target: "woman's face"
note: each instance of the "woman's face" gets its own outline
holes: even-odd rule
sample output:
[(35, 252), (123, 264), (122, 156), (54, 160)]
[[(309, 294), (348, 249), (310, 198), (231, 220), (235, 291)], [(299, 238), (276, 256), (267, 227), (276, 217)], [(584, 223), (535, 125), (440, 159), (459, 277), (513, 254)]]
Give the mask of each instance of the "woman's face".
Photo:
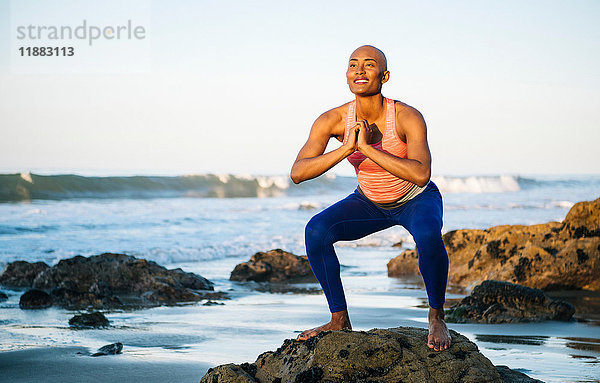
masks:
[(379, 51), (372, 47), (362, 47), (353, 52), (349, 60), (346, 76), (349, 87), (352, 93), (363, 96), (375, 95), (381, 92), (381, 86), (389, 79), (389, 73), (386, 69), (385, 57)]

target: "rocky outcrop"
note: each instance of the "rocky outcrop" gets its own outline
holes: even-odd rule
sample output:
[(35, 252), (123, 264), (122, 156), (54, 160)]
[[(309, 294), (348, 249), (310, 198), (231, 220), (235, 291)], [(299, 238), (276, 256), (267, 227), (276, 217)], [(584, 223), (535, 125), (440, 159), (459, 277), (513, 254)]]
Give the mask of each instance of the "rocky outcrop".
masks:
[[(214, 292), (213, 284), (201, 276), (178, 269), (169, 270), (153, 262), (122, 254), (105, 253), (100, 255), (88, 257), (79, 256), (62, 260), (54, 266), (42, 269), (33, 279), (29, 285), (27, 281), (31, 281), (31, 273), (23, 273), (23, 279), (11, 277), (12, 286), (29, 286), (50, 293), (55, 304), (74, 309), (89, 308), (99, 308), (142, 307), (198, 301), (208, 299), (221, 299), (225, 297), (224, 293)], [(17, 268), (31, 270), (24, 263), (20, 262)], [(12, 263), (7, 266), (6, 271), (15, 269)]]
[[(449, 350), (441, 352), (432, 351), (426, 346), (427, 330), (407, 327), (386, 329), (374, 329), (367, 332), (341, 331), (325, 332), (304, 342), (287, 339), (279, 349), (261, 354), (254, 363), (228, 364), (209, 369), (205, 376), (201, 379), (200, 383), (230, 383), (315, 382), (394, 382), (416, 383), (427, 382), (447, 383), (476, 382), (480, 383), (491, 382), (540, 382), (521, 374), (510, 375), (502, 366), (502, 375), (490, 361), (478, 351), (477, 346), (462, 335), (452, 331), (453, 343)], [(512, 380), (512, 376), (523, 380)], [(503, 381), (502, 376), (508, 377)]]
[(76, 315), (69, 320), (69, 325), (76, 328), (86, 329), (89, 328), (100, 328), (109, 326), (109, 320), (102, 313), (98, 312), (93, 312), (91, 313), (85, 313)]
[(0, 302), (4, 301), (8, 299), (8, 296), (4, 293), (0, 291)]
[(16, 262), (9, 263), (3, 272), (0, 276), (0, 285), (13, 288), (31, 287), (36, 276), (41, 272), (49, 268), (47, 264), (43, 262), (30, 263), (25, 261), (14, 261)]
[(470, 295), (466, 297), (446, 311), (446, 318), (447, 322), (466, 323), (470, 322), (487, 323), (501, 323), (534, 322), (549, 320), (569, 321), (575, 312), (572, 305), (564, 301), (551, 299), (541, 290), (518, 285), (507, 282), (488, 280), (475, 287)]
[(45, 292), (41, 290), (36, 289), (32, 289), (24, 293), (20, 298), (19, 305), (21, 309), (42, 309), (51, 307), (53, 304), (53, 300), (51, 296)]
[[(469, 288), (489, 279), (506, 281), (544, 290), (577, 289), (600, 290), (600, 199), (590, 202), (581, 202), (574, 205), (561, 223), (557, 222), (528, 226), (520, 225), (508, 225), (492, 227), (486, 230), (457, 230), (446, 233), (443, 237), (450, 259), (449, 283)], [(388, 275), (393, 277), (418, 274), (418, 255), (416, 250), (408, 250), (388, 262)]]
[(265, 252), (259, 252), (253, 255), (248, 262), (244, 262), (237, 265), (231, 273), (230, 280), (235, 281), (277, 282), (316, 282), (316, 280), (306, 256), (298, 256), (280, 249), (275, 249)]

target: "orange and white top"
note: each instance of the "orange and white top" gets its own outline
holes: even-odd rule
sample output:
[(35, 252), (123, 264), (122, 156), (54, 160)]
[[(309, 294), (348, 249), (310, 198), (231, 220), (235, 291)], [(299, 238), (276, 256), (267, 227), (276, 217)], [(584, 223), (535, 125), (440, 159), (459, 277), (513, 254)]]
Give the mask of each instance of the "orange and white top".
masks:
[[(349, 161), (355, 168), (360, 189), (365, 196), (371, 201), (379, 203), (388, 203), (397, 201), (404, 196), (415, 187), (415, 184), (400, 178), (390, 173), (368, 158), (358, 151), (347, 157)], [(386, 113), (385, 126), (382, 139), (377, 143), (371, 145), (372, 147), (400, 158), (407, 158), (407, 149), (406, 145), (399, 137), (396, 126), (395, 102), (391, 99), (384, 98), (386, 105)], [(349, 102), (344, 137), (344, 143), (348, 138), (348, 133), (356, 124), (356, 100)]]

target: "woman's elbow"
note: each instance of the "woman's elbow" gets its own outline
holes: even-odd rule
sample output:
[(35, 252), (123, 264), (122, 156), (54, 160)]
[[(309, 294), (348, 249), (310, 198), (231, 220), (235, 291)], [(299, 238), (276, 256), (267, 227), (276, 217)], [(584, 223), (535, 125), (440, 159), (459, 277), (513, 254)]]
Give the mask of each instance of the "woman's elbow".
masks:
[(302, 177), (296, 169), (292, 168), (290, 175), (290, 177), (293, 183), (295, 184), (299, 184), (300, 182), (304, 181), (304, 177), (303, 179)]
[(416, 177), (415, 182), (414, 182), (417, 186), (422, 187), (426, 186), (430, 180), (431, 174), (430, 170), (425, 170), (427, 171), (422, 172)]

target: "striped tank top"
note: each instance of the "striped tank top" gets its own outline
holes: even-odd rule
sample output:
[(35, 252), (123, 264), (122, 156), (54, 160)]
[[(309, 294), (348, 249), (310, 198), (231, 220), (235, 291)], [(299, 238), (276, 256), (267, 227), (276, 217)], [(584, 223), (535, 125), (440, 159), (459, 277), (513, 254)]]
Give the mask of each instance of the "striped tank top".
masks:
[[(354, 167), (357, 175), (359, 186), (358, 190), (370, 200), (385, 208), (392, 208), (400, 205), (419, 194), (424, 189), (410, 182), (394, 176), (358, 151), (346, 157)], [(396, 127), (395, 102), (391, 99), (384, 98), (386, 105), (386, 112), (385, 125), (382, 140), (370, 146), (400, 158), (407, 158), (407, 150), (406, 145), (400, 138), (397, 132)], [(346, 143), (350, 129), (356, 125), (356, 100), (349, 102), (344, 137)]]

